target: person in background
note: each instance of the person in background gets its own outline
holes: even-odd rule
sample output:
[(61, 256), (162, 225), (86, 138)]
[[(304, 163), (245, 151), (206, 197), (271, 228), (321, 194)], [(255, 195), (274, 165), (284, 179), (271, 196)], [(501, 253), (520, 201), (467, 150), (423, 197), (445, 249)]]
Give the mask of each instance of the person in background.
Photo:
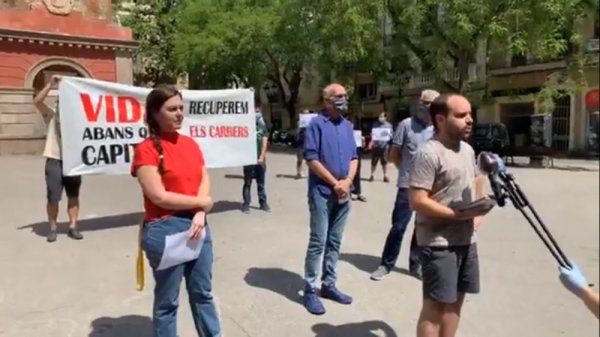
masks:
[[(389, 159), (398, 169), (397, 191), (391, 220), (392, 225), (387, 236), (381, 257), (380, 265), (371, 275), (371, 279), (377, 281), (381, 280), (388, 275), (396, 263), (401, 249), (402, 241), (413, 212), (409, 204), (409, 175), (410, 165), (420, 145), (428, 141), (433, 135), (433, 128), (429, 112), (429, 107), (432, 101), (439, 96), (438, 91), (427, 89), (422, 92), (418, 110), (414, 115), (405, 119), (398, 124), (393, 136), (389, 154)], [(414, 277), (421, 279), (421, 268), (419, 248), (417, 244), (415, 231), (413, 231), (410, 247), (409, 262), (409, 271)]]
[[(299, 125), (296, 138), (296, 179), (300, 179), (304, 177), (303, 170), (302, 165), (303, 167), (304, 155), (304, 142), (306, 126), (300, 124), (300, 120), (301, 116), (299, 116), (298, 121), (298, 125)], [(313, 113), (308, 110), (303, 110), (302, 115)]]
[(268, 142), (269, 132), (261, 112), (261, 104), (260, 99), (255, 99), (257, 155), (257, 162), (256, 164), (244, 166), (243, 170), (244, 178), (244, 182), (242, 191), (243, 199), (242, 212), (247, 214), (250, 213), (251, 193), (251, 186), (254, 179), (256, 180), (258, 198), (259, 200), (260, 209), (266, 212), (270, 212), (270, 207), (268, 204), (265, 186), (266, 174), (266, 155), (268, 148)]
[(69, 219), (69, 228), (67, 235), (71, 238), (77, 240), (83, 239), (83, 235), (79, 232), (77, 224), (79, 212), (79, 195), (82, 182), (81, 176), (65, 176), (63, 170), (60, 125), (60, 119), (57, 99), (55, 110), (48, 106), (45, 101), (51, 89), (60, 82), (61, 77), (57, 75), (53, 75), (50, 80), (38, 94), (34, 97), (34, 105), (48, 123), (48, 129), (43, 156), (46, 157), (45, 168), (45, 174), (47, 201), (46, 208), (49, 226), (49, 232), (46, 238), (47, 242), (53, 242), (57, 240), (57, 234), (58, 228), (57, 221), (59, 210), (59, 205), (64, 190), (68, 199), (67, 204), (67, 211)]
[[(153, 337), (177, 337), (177, 320), (178, 300), (181, 280), (185, 277), (190, 307), (198, 336), (209, 337), (221, 337), (222, 332), (217, 310), (212, 294), (212, 277), (213, 255), (212, 235), (206, 219), (206, 214), (212, 207), (213, 203), (210, 193), (210, 181), (202, 150), (192, 138), (178, 133), (183, 121), (183, 103), (181, 94), (173, 86), (159, 86), (148, 94), (145, 106), (149, 137), (135, 147), (134, 157), (131, 167), (131, 175), (137, 178), (143, 193), (145, 214), (141, 237), (141, 246), (145, 252), (155, 279), (153, 314)], [(170, 267), (159, 269), (164, 250), (167, 236), (186, 232), (190, 240), (204, 239), (199, 255), (196, 259)]]
[(565, 287), (568, 290), (583, 301), (586, 307), (594, 314), (596, 318), (599, 318), (600, 308), (600, 301), (598, 293), (593, 290), (588, 284), (587, 280), (580, 270), (578, 266), (572, 263), (570, 268), (559, 267), (559, 279)]
[[(380, 161), (383, 173), (383, 181), (387, 183), (390, 180), (387, 176), (387, 166), (388, 158), (389, 140), (387, 141), (377, 140), (376, 142), (372, 137), (370, 143), (368, 147), (372, 151), (371, 172), (370, 176), (369, 181), (374, 181), (374, 174), (376, 170), (378, 164)], [(391, 136), (393, 128), (391, 124), (387, 120), (387, 116), (386, 112), (382, 112), (378, 117), (378, 121), (373, 124), (373, 129), (378, 128), (384, 128), (389, 130), (389, 133)]]
[(414, 157), (409, 174), (409, 203), (416, 213), (415, 227), (421, 252), (423, 303), (417, 326), (417, 337), (454, 337), (458, 328), (462, 307), (466, 293), (475, 294), (480, 292), (479, 263), (475, 231), (479, 226), (483, 217), (490, 209), (474, 209), (461, 211), (459, 208), (484, 196), (485, 176), (480, 174), (472, 147), (465, 141), (470, 135), (473, 124), (471, 105), (465, 97), (458, 94), (446, 94), (435, 98), (430, 107), (430, 114), (434, 129), (434, 137), (419, 147)]
[(324, 108), (308, 125), (305, 137), (305, 159), (309, 168), (308, 191), (308, 200), (310, 215), (310, 235), (305, 260), (304, 276), (305, 282), (303, 304), (310, 313), (317, 315), (324, 314), (325, 309), (317, 294), (319, 274), (322, 270), (320, 296), (342, 304), (352, 304), (352, 297), (341, 292), (336, 286), (337, 276), (336, 271), (343, 234), (350, 208), (350, 188), (356, 172), (358, 163), (352, 125), (344, 116), (348, 109), (348, 97), (345, 89), (342, 85), (333, 83), (323, 89)]
[(353, 200), (357, 200), (362, 202), (366, 202), (367, 198), (362, 194), (361, 183), (361, 160), (362, 156), (363, 148), (365, 144), (365, 137), (361, 135), (363, 134), (359, 127), (358, 119), (354, 124), (354, 132), (357, 133), (357, 132), (361, 134), (359, 143), (356, 138), (355, 140), (357, 153), (357, 170), (353, 180), (352, 187), (352, 191), (351, 193)]

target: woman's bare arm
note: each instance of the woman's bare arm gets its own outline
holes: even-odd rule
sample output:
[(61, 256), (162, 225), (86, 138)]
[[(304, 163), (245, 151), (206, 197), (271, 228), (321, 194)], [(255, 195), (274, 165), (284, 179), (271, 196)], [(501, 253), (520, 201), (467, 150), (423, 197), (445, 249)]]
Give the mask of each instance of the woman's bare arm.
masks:
[(157, 167), (153, 166), (142, 166), (137, 169), (136, 174), (144, 195), (154, 204), (164, 209), (173, 210), (186, 210), (199, 208), (203, 209), (208, 206), (212, 206), (212, 200), (208, 197), (192, 196), (166, 191)]

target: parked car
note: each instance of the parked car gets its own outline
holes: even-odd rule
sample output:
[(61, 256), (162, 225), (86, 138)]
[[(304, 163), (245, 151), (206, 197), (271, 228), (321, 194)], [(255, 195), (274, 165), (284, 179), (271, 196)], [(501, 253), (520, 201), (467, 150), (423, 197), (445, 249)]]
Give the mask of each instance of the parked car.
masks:
[(497, 153), (500, 157), (504, 157), (510, 145), (509, 134), (505, 125), (501, 123), (481, 123), (474, 126), (471, 137), (470, 142), (477, 155), (483, 151)]
[(294, 131), (292, 130), (286, 130), (274, 129), (270, 134), (269, 140), (271, 144), (279, 144), (289, 146), (295, 146), (296, 144), (296, 136)]

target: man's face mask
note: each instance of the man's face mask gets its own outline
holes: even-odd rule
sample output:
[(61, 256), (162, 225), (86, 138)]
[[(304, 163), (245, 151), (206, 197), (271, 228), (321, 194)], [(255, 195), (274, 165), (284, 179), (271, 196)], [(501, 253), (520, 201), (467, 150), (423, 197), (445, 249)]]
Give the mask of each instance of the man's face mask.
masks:
[(386, 121), (386, 118), (384, 117), (379, 117), (378, 121), (379, 119), (379, 123), (380, 121), (382, 123)]
[(335, 97), (333, 103), (338, 113), (342, 114), (346, 114), (348, 110), (348, 100), (346, 96), (338, 96), (340, 97)]
[(429, 122), (430, 120), (430, 111), (429, 106), (424, 105), (420, 105), (416, 113), (416, 117), (425, 122)]

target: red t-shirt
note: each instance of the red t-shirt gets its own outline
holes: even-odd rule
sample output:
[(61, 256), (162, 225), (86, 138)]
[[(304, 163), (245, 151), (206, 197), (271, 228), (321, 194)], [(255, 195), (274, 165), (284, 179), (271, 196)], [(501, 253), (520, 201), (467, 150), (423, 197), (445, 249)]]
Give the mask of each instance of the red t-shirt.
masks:
[[(197, 195), (202, 178), (205, 163), (203, 154), (199, 146), (192, 138), (176, 133), (160, 135), (160, 141), (163, 151), (163, 169), (162, 180), (166, 191), (193, 196)], [(155, 147), (153, 139), (147, 139), (139, 143), (135, 148), (134, 159), (131, 168), (131, 173), (135, 178), (137, 169), (142, 166), (153, 166), (158, 167), (159, 163), (159, 154)], [(144, 195), (145, 220), (152, 220), (171, 215), (179, 211), (167, 210), (155, 205)]]

